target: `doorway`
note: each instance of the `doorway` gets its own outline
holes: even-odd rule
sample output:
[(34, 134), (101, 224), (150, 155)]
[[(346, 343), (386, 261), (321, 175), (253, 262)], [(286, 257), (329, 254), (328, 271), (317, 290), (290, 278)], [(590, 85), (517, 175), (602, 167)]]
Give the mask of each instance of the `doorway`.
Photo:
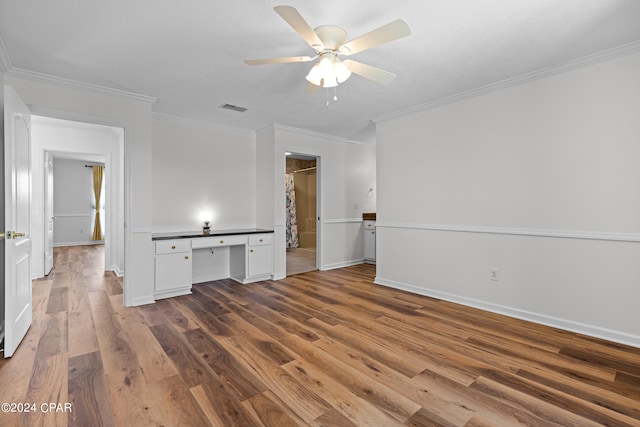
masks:
[[(66, 163), (66, 168), (83, 176), (76, 181), (85, 181), (91, 178), (91, 170), (85, 165), (104, 164), (104, 191), (100, 193), (104, 198), (104, 203), (100, 205), (107, 208), (101, 216), (101, 223), (104, 227), (104, 263), (106, 271), (112, 271), (118, 276), (124, 275), (124, 129), (115, 126), (96, 124), (44, 116), (33, 115), (32, 149), (33, 199), (34, 212), (49, 212), (44, 217), (40, 215), (33, 218), (32, 225), (34, 262), (32, 266), (32, 279), (44, 277), (50, 268), (52, 247), (50, 240), (50, 228), (66, 233), (63, 240), (66, 244), (56, 241), (56, 246), (73, 244), (96, 244), (91, 242), (92, 220), (96, 214), (91, 209), (92, 185), (88, 182), (84, 202), (78, 204), (78, 189), (74, 187), (66, 191), (59, 188), (51, 194), (47, 166), (51, 164), (44, 159), (52, 160), (53, 169)], [(52, 198), (66, 198), (69, 206), (65, 211), (53, 212)], [(68, 174), (72, 182), (75, 178), (73, 174)]]
[(318, 188), (317, 171), (318, 157), (295, 153), (287, 153), (286, 158), (285, 190), (286, 194), (285, 200), (286, 226), (286, 276), (317, 270), (318, 229), (317, 224), (318, 212)]

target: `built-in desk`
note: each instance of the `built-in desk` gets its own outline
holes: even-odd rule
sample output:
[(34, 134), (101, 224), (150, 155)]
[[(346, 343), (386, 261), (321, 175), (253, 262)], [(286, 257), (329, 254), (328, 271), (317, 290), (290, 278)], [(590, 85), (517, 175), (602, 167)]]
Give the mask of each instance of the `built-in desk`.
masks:
[(191, 293), (192, 284), (229, 278), (241, 283), (248, 283), (271, 279), (273, 274), (273, 230), (257, 229), (237, 229), (235, 230), (213, 230), (207, 235), (197, 232), (181, 232), (153, 233), (155, 273), (154, 278), (154, 298), (159, 299)]

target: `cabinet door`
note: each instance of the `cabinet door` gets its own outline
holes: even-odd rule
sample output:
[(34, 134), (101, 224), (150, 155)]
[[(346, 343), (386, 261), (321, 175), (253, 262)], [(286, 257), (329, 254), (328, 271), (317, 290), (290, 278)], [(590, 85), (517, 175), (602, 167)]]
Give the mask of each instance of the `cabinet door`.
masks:
[(248, 249), (248, 276), (251, 277), (272, 274), (272, 245), (261, 245), (259, 246), (250, 246)]
[(165, 291), (187, 287), (191, 287), (190, 278), (191, 264), (191, 260), (188, 252), (175, 253), (156, 255), (155, 262), (155, 291)]
[(376, 257), (376, 248), (375, 229), (364, 229), (364, 258), (367, 259), (374, 260)]

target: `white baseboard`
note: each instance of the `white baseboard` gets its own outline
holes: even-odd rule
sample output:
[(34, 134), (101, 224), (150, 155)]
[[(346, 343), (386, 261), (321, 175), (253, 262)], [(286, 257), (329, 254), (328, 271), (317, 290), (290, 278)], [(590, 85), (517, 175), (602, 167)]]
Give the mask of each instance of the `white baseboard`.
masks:
[(149, 295), (147, 296), (143, 296), (134, 298), (131, 300), (129, 305), (124, 305), (127, 306), (139, 306), (143, 305), (154, 304), (155, 303), (155, 299), (153, 295)]
[(345, 261), (337, 263), (327, 264), (326, 264), (319, 270), (331, 270), (361, 264), (364, 262), (364, 259), (357, 259), (355, 260)]
[(118, 277), (124, 277), (124, 271), (121, 270), (117, 265), (113, 265), (107, 270), (112, 272)]
[(191, 294), (191, 287), (186, 287), (180, 289), (167, 291), (155, 292), (154, 295), (154, 303), (159, 299), (170, 298), (178, 296), (186, 295)]
[(374, 283), (392, 288), (447, 301), (484, 310), (490, 312), (565, 330), (635, 347), (640, 348), (640, 336), (563, 319), (490, 303), (485, 301), (468, 298), (442, 292), (430, 289), (426, 289), (413, 285), (386, 279), (378, 276), (374, 279)]

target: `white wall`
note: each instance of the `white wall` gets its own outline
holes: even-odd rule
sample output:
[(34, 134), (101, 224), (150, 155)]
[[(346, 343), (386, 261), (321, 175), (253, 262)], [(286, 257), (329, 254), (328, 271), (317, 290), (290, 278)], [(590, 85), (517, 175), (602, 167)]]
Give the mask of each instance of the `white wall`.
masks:
[(125, 252), (124, 303), (128, 305), (138, 305), (153, 302), (153, 257), (151, 235), (152, 184), (151, 175), (151, 111), (152, 99), (116, 91), (71, 84), (40, 76), (5, 75), (5, 83), (13, 85), (21, 98), (38, 114), (124, 128), (125, 164), (125, 205), (124, 210), (125, 224)]
[(54, 194), (54, 213), (55, 218), (54, 229), (54, 246), (63, 246), (96, 243), (91, 240), (92, 234), (91, 226), (92, 222), (93, 191), (92, 187), (93, 177), (91, 168), (85, 167), (87, 161), (72, 160), (59, 158), (54, 160), (53, 170)]
[(273, 126), (268, 126), (256, 131), (256, 225), (258, 228), (273, 229), (275, 222), (275, 185), (276, 181), (274, 168), (275, 132)]
[[(640, 54), (636, 53), (429, 110), (378, 122), (377, 162), (378, 174), (377, 282), (518, 317), (640, 346), (640, 167)], [(499, 282), (488, 280), (491, 267), (499, 270)]]
[[(262, 188), (268, 194), (273, 194), (273, 226), (275, 234), (274, 274), (276, 278), (286, 276), (285, 237), (285, 151), (317, 156), (319, 157), (317, 178), (320, 184), (320, 238), (318, 245), (320, 252), (320, 269), (336, 268), (362, 262), (363, 252), (362, 212), (375, 211), (375, 198), (367, 197), (368, 189), (375, 186), (376, 175), (375, 164), (375, 145), (355, 143), (329, 136), (276, 125), (272, 130), (261, 130), (258, 134), (257, 144), (259, 153), (258, 163), (274, 164), (273, 171), (262, 171), (265, 184), (269, 177), (273, 177), (272, 188)], [(273, 150), (267, 147), (273, 142)]]
[(153, 125), (153, 217), (152, 222), (154, 231), (172, 231), (201, 230), (203, 224), (200, 217), (202, 212), (210, 212), (212, 219), (212, 229), (254, 228), (256, 224), (256, 161), (254, 133), (239, 129), (211, 126), (201, 123), (154, 116)]

